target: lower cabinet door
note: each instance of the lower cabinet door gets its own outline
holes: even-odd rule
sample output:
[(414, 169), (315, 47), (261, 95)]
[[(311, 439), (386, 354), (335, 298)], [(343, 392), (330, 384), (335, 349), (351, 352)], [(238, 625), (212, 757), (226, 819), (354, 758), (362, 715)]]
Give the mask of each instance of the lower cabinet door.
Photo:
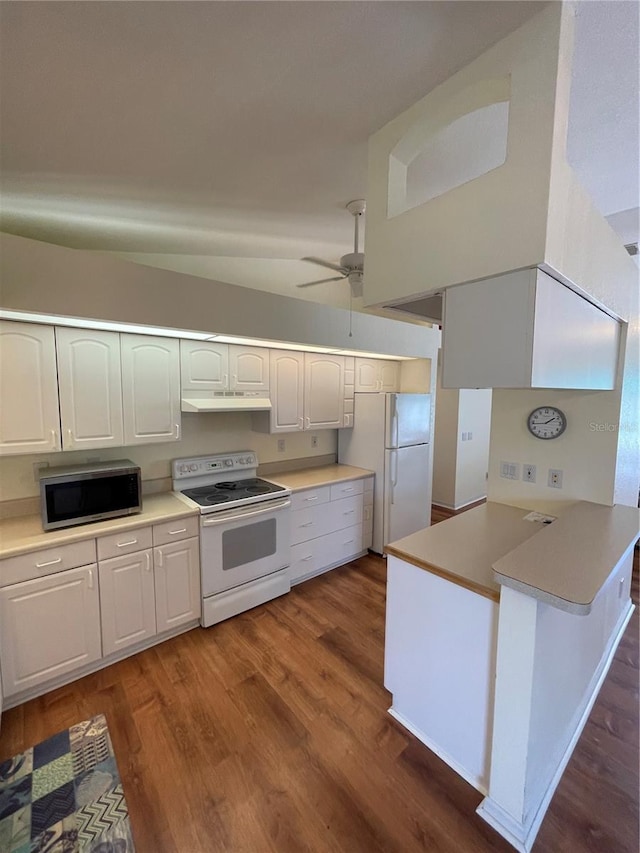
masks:
[(201, 604), (199, 552), (199, 541), (196, 537), (157, 547), (154, 551), (156, 612), (158, 633), (165, 631), (200, 618)]
[(106, 560), (99, 562), (103, 652), (105, 656), (143, 641), (156, 633), (154, 577), (152, 561), (152, 551), (148, 549), (143, 551)]
[(101, 656), (100, 609), (96, 564), (68, 570), (0, 589), (0, 641), (2, 676), (5, 698), (30, 689), (98, 660)]

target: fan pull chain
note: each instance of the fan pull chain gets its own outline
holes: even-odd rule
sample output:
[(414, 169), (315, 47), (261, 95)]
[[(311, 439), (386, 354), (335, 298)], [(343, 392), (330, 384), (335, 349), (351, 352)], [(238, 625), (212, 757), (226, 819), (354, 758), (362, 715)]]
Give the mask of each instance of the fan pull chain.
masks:
[(349, 337), (352, 338), (352, 309), (353, 293), (350, 282), (349, 284), (350, 290), (349, 316)]

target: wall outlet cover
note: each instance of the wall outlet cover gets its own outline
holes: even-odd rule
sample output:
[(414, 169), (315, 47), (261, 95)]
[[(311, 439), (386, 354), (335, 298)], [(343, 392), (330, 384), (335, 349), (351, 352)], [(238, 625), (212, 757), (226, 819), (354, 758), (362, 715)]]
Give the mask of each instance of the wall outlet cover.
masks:
[(317, 448), (318, 446), (318, 436), (316, 435), (312, 435), (311, 438), (311, 447), (313, 448)]
[(560, 469), (549, 469), (548, 474), (548, 486), (553, 488), (562, 489), (563, 477), (563, 471)]
[(518, 480), (519, 478), (520, 465), (517, 463), (505, 461), (500, 461), (500, 477), (513, 480)]
[(277, 448), (278, 452), (284, 452), (285, 450), (285, 439), (281, 438), (277, 440)]
[(536, 483), (536, 466), (532, 464), (523, 464), (522, 476), (522, 480), (525, 482)]

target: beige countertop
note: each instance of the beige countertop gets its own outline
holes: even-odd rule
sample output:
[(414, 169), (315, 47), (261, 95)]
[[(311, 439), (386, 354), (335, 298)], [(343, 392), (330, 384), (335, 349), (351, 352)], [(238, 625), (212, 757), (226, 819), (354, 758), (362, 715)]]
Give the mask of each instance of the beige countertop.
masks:
[(497, 581), (501, 583), (571, 613), (588, 614), (594, 599), (624, 555), (632, 548), (640, 533), (640, 509), (621, 505), (612, 507), (586, 502), (579, 502), (567, 510), (552, 525), (547, 525), (536, 536), (505, 554), (493, 564)]
[(269, 474), (268, 480), (278, 483), (294, 491), (326, 485), (372, 476), (374, 472), (369, 470), (342, 464), (334, 464), (279, 473)]
[(495, 581), (492, 564), (541, 531), (542, 523), (523, 520), (528, 511), (515, 507), (492, 502), (488, 502), (390, 544), (385, 549), (386, 553), (397, 557), (498, 602), (501, 586)]
[(198, 511), (189, 507), (169, 492), (159, 494), (143, 496), (143, 510), (139, 514), (50, 531), (43, 531), (40, 515), (30, 515), (11, 518), (0, 521), (0, 559), (37, 550), (79, 541), (102, 535), (135, 528), (186, 516), (199, 515)]

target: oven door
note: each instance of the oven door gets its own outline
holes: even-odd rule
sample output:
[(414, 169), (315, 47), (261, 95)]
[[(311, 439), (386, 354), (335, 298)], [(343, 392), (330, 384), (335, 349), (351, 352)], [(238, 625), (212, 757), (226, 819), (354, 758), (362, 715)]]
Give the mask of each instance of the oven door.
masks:
[(290, 511), (291, 501), (287, 498), (222, 512), (217, 512), (203, 517), (201, 521), (201, 549), (202, 593), (204, 597), (236, 587), (290, 566)]

